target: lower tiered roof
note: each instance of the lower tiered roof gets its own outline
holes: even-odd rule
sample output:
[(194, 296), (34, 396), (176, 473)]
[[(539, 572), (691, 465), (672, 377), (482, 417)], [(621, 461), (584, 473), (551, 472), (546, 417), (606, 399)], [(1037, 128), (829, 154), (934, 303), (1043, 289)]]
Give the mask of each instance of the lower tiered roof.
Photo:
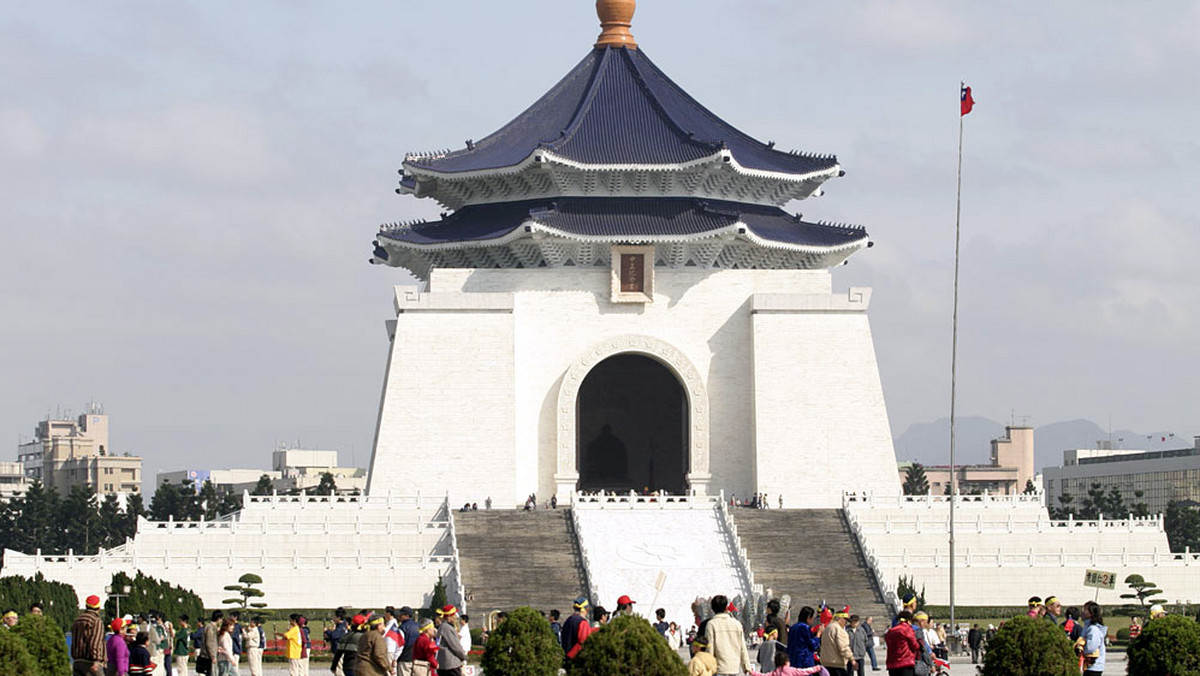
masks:
[(564, 265), (608, 265), (608, 244), (655, 244), (657, 264), (676, 266), (785, 269), (825, 268), (842, 263), (853, 252), (870, 245), (868, 235), (862, 227), (810, 222), (772, 206), (689, 198), (604, 198), (564, 197), (553, 200), (533, 200), (469, 206), (435, 221), (387, 225), (381, 228), (372, 262), (407, 268), (419, 277), (426, 277), (431, 267), (538, 267)]

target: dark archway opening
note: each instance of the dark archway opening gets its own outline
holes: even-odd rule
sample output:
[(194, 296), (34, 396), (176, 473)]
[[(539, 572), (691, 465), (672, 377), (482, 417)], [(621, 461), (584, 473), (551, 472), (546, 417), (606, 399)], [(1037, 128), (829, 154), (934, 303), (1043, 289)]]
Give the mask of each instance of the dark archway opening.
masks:
[(688, 467), (688, 404), (684, 389), (672, 371), (652, 358), (633, 354), (621, 354), (603, 360), (589, 372), (580, 386), (577, 409), (579, 488), (584, 490), (685, 492)]

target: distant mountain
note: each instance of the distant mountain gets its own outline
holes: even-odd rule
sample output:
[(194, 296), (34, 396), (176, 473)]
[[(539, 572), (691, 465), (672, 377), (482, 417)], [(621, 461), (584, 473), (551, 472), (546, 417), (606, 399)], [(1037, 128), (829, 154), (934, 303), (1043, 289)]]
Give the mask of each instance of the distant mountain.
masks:
[[(1091, 420), (1079, 419), (1052, 423), (1035, 427), (1035, 466), (1039, 472), (1044, 466), (1061, 466), (1063, 450), (1096, 447), (1097, 442), (1110, 439), (1110, 434)], [(949, 418), (943, 418), (933, 422), (914, 424), (894, 440), (897, 461), (915, 461), (930, 465), (949, 464)], [(956, 464), (986, 464), (990, 462), (990, 443), (992, 439), (1003, 437), (1005, 424), (985, 418), (975, 416), (958, 419), (956, 427)], [(1170, 432), (1139, 433), (1129, 430), (1114, 430), (1111, 434), (1113, 448), (1146, 449), (1183, 448), (1191, 445), (1188, 440), (1177, 438)]]
[[(915, 461), (927, 465), (940, 465), (949, 463), (949, 418), (943, 418), (930, 423), (920, 423), (912, 425), (901, 435), (894, 440), (897, 461)], [(1004, 424), (982, 417), (970, 416), (956, 419), (956, 464), (987, 464), (990, 460), (990, 440), (1004, 435)]]

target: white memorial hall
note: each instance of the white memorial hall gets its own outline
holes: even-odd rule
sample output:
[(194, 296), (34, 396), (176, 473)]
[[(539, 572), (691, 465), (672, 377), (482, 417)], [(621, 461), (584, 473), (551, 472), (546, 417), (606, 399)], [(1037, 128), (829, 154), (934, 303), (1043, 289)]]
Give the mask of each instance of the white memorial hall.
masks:
[[(826, 183), (845, 174), (837, 159), (757, 140), (706, 109), (655, 65), (631, 33), (634, 0), (599, 0), (602, 34), (580, 62), (513, 121), (457, 150), (408, 154), (397, 193), (437, 202), (446, 211), (437, 220), (383, 226), (375, 237), (372, 261), (410, 283), (396, 287), (383, 388), (366, 496), (247, 496), (242, 511), (212, 523), (141, 522), (135, 539), (91, 558), (5, 551), (3, 574), (36, 574), (72, 583), (80, 597), (101, 592), (115, 570), (135, 570), (193, 588), (214, 608), (239, 574), (257, 572), (272, 608), (422, 606), (440, 576), (454, 601), (481, 613), (525, 604), (565, 610), (580, 592), (611, 608), (619, 594), (632, 595), (645, 615), (658, 606), (688, 628), (693, 598), (723, 593), (759, 610), (766, 595), (788, 595), (795, 603), (843, 605), (874, 615), (887, 614), (899, 575), (912, 576), (932, 604), (947, 602), (947, 496), (903, 498), (868, 316), (871, 289), (833, 290), (835, 269), (873, 244), (864, 229), (800, 215), (797, 205), (818, 213)], [(1200, 560), (1169, 551), (1160, 518), (1081, 522), (1049, 520), (1042, 496), (959, 496), (955, 566), (959, 605), (1020, 605), (1032, 594), (1082, 600), (1087, 568), (1144, 574), (1175, 600), (1200, 601)], [(766, 494), (769, 510), (730, 507), (729, 498)], [(540, 509), (519, 509), (534, 494)], [(462, 503), (478, 503), (479, 511), (459, 512)], [(559, 509), (541, 508), (553, 495)]]

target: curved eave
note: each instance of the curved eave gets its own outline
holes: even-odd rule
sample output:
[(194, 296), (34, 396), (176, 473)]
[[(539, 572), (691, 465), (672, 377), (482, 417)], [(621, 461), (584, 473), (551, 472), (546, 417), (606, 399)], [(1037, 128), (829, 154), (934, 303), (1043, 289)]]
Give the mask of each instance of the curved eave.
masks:
[[(807, 254), (827, 254), (848, 251), (852, 252), (870, 246), (870, 239), (865, 231), (858, 237), (839, 244), (829, 245), (807, 244), (781, 241), (764, 236), (756, 232), (752, 225), (740, 219), (732, 224), (700, 233), (672, 235), (618, 234), (590, 235), (571, 232), (550, 226), (530, 218), (500, 236), (462, 241), (418, 243), (395, 239), (392, 235), (393, 231), (381, 231), (378, 236), (387, 242), (380, 245), (414, 250), (435, 251), (504, 246), (522, 239), (536, 239), (540, 237), (554, 237), (566, 240), (591, 243), (622, 244), (640, 244), (692, 242), (715, 239), (740, 239), (761, 247)], [(402, 232), (404, 228), (396, 229)]]
[[(405, 178), (427, 179), (467, 180), (518, 173), (540, 163), (552, 163), (582, 171), (601, 172), (683, 172), (708, 166), (726, 164), (741, 174), (752, 177), (797, 183), (816, 180), (824, 181), (839, 175), (841, 167), (835, 158), (829, 158), (830, 166), (805, 173), (791, 173), (751, 168), (738, 161), (734, 153), (728, 150), (720, 150), (712, 154), (689, 162), (661, 164), (591, 164), (577, 161), (544, 149), (538, 149), (531, 153), (523, 161), (510, 166), (459, 172), (445, 172), (413, 164), (407, 158), (403, 164)], [(414, 192), (417, 187), (402, 181), (401, 188), (408, 192)]]

